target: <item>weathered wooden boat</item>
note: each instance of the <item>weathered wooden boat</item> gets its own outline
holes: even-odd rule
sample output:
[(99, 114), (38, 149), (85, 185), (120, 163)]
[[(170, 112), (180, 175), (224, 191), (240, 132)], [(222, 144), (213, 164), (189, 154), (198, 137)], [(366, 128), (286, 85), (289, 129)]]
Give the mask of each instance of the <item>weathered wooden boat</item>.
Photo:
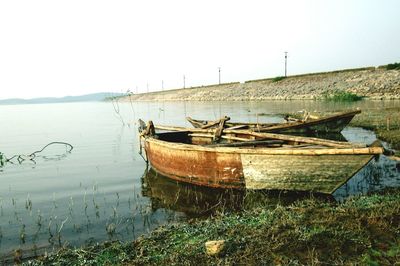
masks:
[(286, 122), (282, 123), (254, 123), (230, 122), (230, 117), (225, 117), (219, 120), (214, 121), (198, 120), (187, 117), (187, 120), (196, 128), (200, 128), (204, 129), (217, 127), (220, 123), (221, 120), (225, 120), (224, 124), (224, 128), (237, 129), (253, 129), (260, 132), (290, 133), (300, 133), (304, 134), (317, 133), (339, 133), (345, 128), (355, 115), (361, 113), (361, 110), (354, 110), (356, 111), (345, 112), (321, 118), (318, 118), (307, 114), (301, 119), (286, 117), (285, 116)]
[[(146, 159), (154, 169), (163, 175), (175, 180), (203, 186), (223, 188), (270, 189), (308, 191), (327, 193), (332, 193), (369, 162), (375, 155), (383, 153), (384, 149), (380, 146), (366, 146), (343, 142), (313, 138), (293, 136), (278, 134), (225, 129), (224, 134), (216, 138), (219, 129), (196, 129), (161, 126), (154, 127), (150, 120), (145, 129), (141, 128), (141, 147), (144, 147)], [(170, 132), (156, 132), (156, 130), (169, 130)], [(217, 143), (218, 140), (227, 142), (223, 143)]]

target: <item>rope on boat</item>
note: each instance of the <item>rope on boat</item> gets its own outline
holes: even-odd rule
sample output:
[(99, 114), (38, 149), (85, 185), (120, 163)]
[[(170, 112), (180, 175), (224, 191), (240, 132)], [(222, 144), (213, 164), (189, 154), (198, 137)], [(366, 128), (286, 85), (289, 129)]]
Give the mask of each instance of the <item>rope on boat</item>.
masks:
[(20, 155), (15, 155), (9, 158), (5, 157), (4, 154), (0, 153), (0, 161), (1, 165), (5, 165), (3, 164), (7, 162), (12, 162), (16, 157), (18, 161), (18, 163), (22, 164), (21, 163), (26, 160), (30, 160), (33, 161), (36, 157), (36, 155), (42, 152), (48, 147), (52, 145), (57, 144), (66, 145), (68, 149), (67, 151), (68, 153), (72, 151), (73, 150), (73, 146), (70, 144), (66, 142), (61, 142), (55, 141), (57, 142), (51, 142), (44, 146), (42, 149), (35, 151), (28, 155), (18, 154)]

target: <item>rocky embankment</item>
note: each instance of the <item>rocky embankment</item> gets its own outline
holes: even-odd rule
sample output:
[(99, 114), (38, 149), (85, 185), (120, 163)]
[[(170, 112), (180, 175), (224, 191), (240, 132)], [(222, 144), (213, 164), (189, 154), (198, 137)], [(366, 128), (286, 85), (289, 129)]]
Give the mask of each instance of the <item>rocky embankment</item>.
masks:
[(274, 100), (308, 99), (322, 99), (326, 95), (333, 94), (336, 92), (347, 92), (352, 93), (372, 99), (400, 99), (400, 70), (387, 70), (382, 67), (377, 68), (373, 67), (348, 70), (292, 76), (280, 80), (277, 78), (247, 81), (243, 83), (227, 83), (219, 85), (213, 85), (172, 90), (131, 95), (131, 100), (138, 101), (243, 101), (258, 101), (276, 99)]

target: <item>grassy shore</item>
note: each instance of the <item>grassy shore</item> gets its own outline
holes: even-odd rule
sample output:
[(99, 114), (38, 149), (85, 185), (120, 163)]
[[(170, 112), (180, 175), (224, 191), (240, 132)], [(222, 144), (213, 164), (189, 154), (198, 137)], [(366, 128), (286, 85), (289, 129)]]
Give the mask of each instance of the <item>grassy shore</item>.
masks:
[(400, 107), (395, 107), (393, 108), (367, 109), (353, 119), (350, 124), (352, 126), (360, 127), (371, 130), (375, 132), (378, 138), (390, 144), (393, 149), (397, 150), (395, 155), (400, 156)]
[[(393, 265), (400, 260), (400, 190), (391, 190), (381, 194), (352, 198), (340, 204), (313, 199), (301, 200), (287, 206), (278, 205), (272, 209), (258, 207), (253, 209), (231, 214), (222, 213), (210, 219), (160, 228), (147, 237), (140, 238), (132, 243), (121, 243), (117, 242), (107, 243), (82, 249), (64, 249), (53, 255), (30, 262), (30, 265), (195, 265), (231, 265), (235, 264), (254, 265), (266, 264), (287, 265), (308, 264), (312, 265), (325, 264), (336, 264)], [(205, 242), (209, 240), (225, 240), (225, 249), (215, 256), (206, 255)]]

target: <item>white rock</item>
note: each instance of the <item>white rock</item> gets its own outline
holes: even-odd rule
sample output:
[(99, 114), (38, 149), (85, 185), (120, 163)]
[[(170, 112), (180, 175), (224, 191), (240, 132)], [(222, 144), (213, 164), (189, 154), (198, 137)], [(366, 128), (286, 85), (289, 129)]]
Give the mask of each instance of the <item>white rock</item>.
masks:
[(217, 255), (222, 252), (225, 246), (225, 240), (215, 240), (213, 241), (208, 241), (205, 243), (206, 253), (209, 255)]

